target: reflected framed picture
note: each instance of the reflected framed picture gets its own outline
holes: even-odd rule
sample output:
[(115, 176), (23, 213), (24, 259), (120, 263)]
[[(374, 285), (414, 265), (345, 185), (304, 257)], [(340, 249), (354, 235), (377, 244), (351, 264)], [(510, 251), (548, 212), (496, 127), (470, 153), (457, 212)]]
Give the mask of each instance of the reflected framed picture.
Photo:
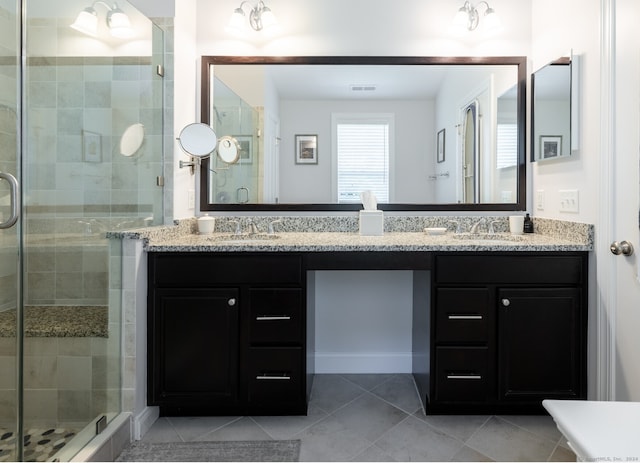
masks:
[(540, 159), (545, 159), (554, 158), (560, 156), (562, 147), (562, 135), (540, 135)]
[(82, 132), (83, 154), (83, 160), (86, 162), (91, 162), (96, 163), (101, 162), (101, 134), (84, 130)]
[(237, 141), (239, 150), (238, 163), (241, 164), (249, 164), (253, 163), (253, 140), (251, 135), (237, 135), (233, 136)]
[(445, 161), (445, 129), (441, 129), (437, 134), (437, 163), (441, 163)]
[(318, 135), (310, 135), (295, 135), (295, 164), (318, 164)]

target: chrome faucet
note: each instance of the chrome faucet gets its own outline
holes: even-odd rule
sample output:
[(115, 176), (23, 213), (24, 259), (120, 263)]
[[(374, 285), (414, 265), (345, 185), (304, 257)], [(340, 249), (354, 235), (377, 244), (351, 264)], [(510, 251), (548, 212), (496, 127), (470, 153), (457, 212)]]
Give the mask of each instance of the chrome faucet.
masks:
[(485, 218), (484, 217), (479, 220), (471, 227), (470, 232), (471, 234), (475, 234), (479, 232), (478, 231), (479, 226), (485, 222)]
[(275, 234), (275, 229), (274, 225), (283, 221), (280, 220), (275, 220), (271, 222), (270, 222), (268, 226), (268, 234), (271, 235)]
[(496, 233), (495, 228), (495, 226), (499, 224), (500, 222), (501, 221), (495, 220), (490, 222), (488, 230), (488, 234), (494, 234)]
[(259, 231), (255, 223), (254, 223), (250, 218), (248, 222), (249, 230), (249, 234), (251, 235), (255, 235), (259, 233)]

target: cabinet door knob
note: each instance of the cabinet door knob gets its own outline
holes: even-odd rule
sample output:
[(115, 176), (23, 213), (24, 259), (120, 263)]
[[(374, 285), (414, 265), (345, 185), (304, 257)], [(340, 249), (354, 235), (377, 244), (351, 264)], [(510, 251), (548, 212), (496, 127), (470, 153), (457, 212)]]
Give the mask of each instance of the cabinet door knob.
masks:
[(510, 300), (506, 298), (503, 298), (502, 301), (501, 300), (503, 306), (506, 307), (510, 306)]
[(235, 306), (236, 304), (236, 299), (234, 298), (230, 298), (228, 301), (228, 305), (231, 306)]

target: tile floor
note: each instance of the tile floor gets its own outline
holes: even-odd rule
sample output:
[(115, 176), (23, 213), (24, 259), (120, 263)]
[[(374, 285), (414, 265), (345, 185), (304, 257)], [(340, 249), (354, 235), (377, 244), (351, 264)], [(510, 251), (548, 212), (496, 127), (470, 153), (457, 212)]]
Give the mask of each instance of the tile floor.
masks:
[(148, 442), (167, 442), (225, 440), (301, 439), (301, 461), (575, 461), (575, 455), (566, 447), (566, 443), (549, 416), (425, 416), (411, 375), (316, 375), (307, 416), (267, 417), (164, 417), (159, 419), (142, 440)]

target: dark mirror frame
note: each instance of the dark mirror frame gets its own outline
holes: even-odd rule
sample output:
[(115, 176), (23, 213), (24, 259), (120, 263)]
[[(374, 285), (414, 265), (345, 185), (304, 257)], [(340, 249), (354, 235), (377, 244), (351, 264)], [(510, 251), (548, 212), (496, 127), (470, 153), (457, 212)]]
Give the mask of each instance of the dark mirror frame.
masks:
[[(389, 211), (521, 211), (526, 210), (526, 100), (527, 61), (525, 56), (478, 57), (392, 57), (346, 56), (302, 56), (280, 57), (238, 56), (203, 56), (201, 62), (201, 122), (209, 124), (210, 68), (212, 64), (275, 65), (299, 64), (334, 65), (509, 65), (517, 65), (518, 139), (518, 154), (517, 175), (518, 183), (516, 203), (475, 203), (471, 204), (447, 203), (440, 204), (392, 203), (378, 203), (378, 209)], [(208, 178), (209, 160), (203, 160), (200, 171), (200, 211), (355, 211), (363, 209), (361, 204), (299, 203), (264, 204), (253, 203), (239, 204), (209, 204), (208, 199)]]

